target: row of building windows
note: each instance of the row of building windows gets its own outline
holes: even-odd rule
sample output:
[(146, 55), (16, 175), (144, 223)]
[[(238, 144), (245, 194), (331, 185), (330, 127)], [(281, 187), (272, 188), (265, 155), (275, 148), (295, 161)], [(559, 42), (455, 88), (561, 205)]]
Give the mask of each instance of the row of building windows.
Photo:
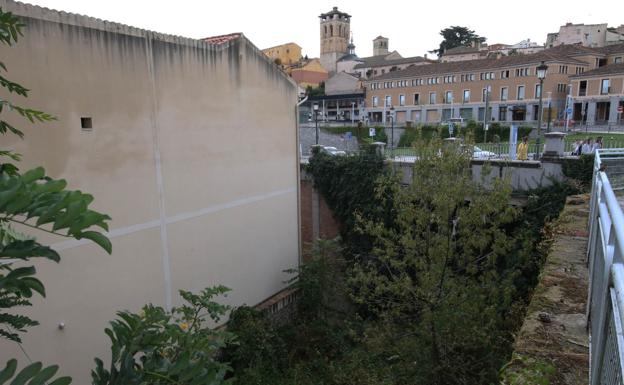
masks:
[[(407, 87), (411, 84), (413, 86), (422, 85), (422, 79), (413, 79), (411, 82), (407, 80), (392, 82), (384, 82), (382, 88)], [(600, 95), (607, 95), (611, 93), (610, 83), (610, 79), (602, 79), (600, 83)], [(578, 96), (587, 96), (587, 81), (583, 80), (579, 82)], [(564, 83), (558, 83), (556, 93), (568, 94), (568, 85)], [(517, 87), (517, 100), (521, 100), (525, 99), (525, 86), (521, 85)], [(448, 104), (454, 102), (452, 91), (446, 91), (442, 102)], [(500, 101), (508, 101), (508, 87), (501, 87), (500, 92)], [(463, 90), (462, 104), (470, 102), (470, 90)], [(429, 104), (436, 104), (436, 92), (430, 92)], [(535, 98), (539, 98), (541, 92), (540, 85), (536, 83), (535, 88)], [(378, 107), (378, 97), (373, 95), (373, 106)], [(414, 102), (415, 105), (419, 104), (419, 98), (416, 92)], [(399, 98), (400, 105), (404, 105), (404, 97), (401, 103), (401, 95)], [(483, 88), (483, 96), (487, 89)], [(484, 95), (482, 101), (486, 100)], [(386, 96), (388, 99), (390, 96)]]
[[(446, 91), (443, 95), (442, 104), (451, 104), (455, 102), (453, 92), (451, 91)], [(526, 96), (526, 89), (524, 85), (519, 85), (516, 90), (516, 100), (524, 100)], [(509, 100), (509, 87), (500, 87), (500, 101), (505, 101)], [(471, 100), (471, 90), (463, 90), (461, 103), (469, 103)], [(438, 101), (436, 92), (429, 92), (428, 104), (437, 104)], [(487, 98), (491, 98), (491, 93), (486, 88), (482, 88), (481, 102), (485, 102)], [(385, 95), (385, 106), (388, 107), (392, 106), (392, 95)], [(372, 96), (372, 107), (379, 107), (379, 96)], [(415, 92), (413, 100), (414, 105), (420, 105), (420, 94)], [(539, 98), (541, 92), (541, 88), (539, 84), (535, 84), (535, 98)], [(405, 95), (401, 94), (399, 97), (399, 106), (405, 106)], [(558, 91), (565, 92), (567, 88), (567, 84), (558, 84)]]
[[(456, 75), (447, 75), (443, 77), (430, 77), (423, 81), (421, 78), (417, 79), (397, 81), (391, 81), (372, 83), (370, 85), (370, 90), (393, 88), (399, 88), (413, 86), (419, 86), (425, 84), (430, 85), (456, 83), (458, 78)], [(532, 70), (528, 68), (517, 68), (515, 71), (515, 77), (524, 77), (531, 76)], [(496, 72), (482, 72), (478, 75), (480, 80), (496, 80)], [(462, 74), (459, 77), (461, 83), (475, 81), (476, 77), (475, 74)], [(502, 70), (499, 75), (501, 79), (506, 79), (510, 77), (510, 70)], [(559, 66), (559, 73), (567, 74), (568, 66)], [(583, 73), (584, 68), (580, 67), (577, 67), (577, 74)]]
[[(610, 80), (611, 79), (601, 79), (600, 86), (600, 94), (603, 95), (607, 95), (611, 93)], [(586, 96), (587, 94), (588, 82), (585, 80), (580, 80), (579, 83), (578, 96)]]

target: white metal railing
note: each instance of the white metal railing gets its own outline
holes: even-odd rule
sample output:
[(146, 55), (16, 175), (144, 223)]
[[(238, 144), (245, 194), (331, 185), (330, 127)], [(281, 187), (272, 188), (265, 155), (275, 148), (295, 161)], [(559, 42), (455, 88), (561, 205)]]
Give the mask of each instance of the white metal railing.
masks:
[[(623, 334), (624, 304), (624, 214), (613, 190), (624, 186), (619, 185), (620, 170), (624, 168), (624, 149), (608, 149), (596, 151), (590, 206), (588, 252), (589, 282), (588, 301), (587, 305), (590, 339), (590, 385), (614, 384), (624, 384), (624, 338)], [(612, 185), (610, 178), (617, 180), (617, 184)], [(614, 170), (614, 176), (610, 174), (609, 168)]]

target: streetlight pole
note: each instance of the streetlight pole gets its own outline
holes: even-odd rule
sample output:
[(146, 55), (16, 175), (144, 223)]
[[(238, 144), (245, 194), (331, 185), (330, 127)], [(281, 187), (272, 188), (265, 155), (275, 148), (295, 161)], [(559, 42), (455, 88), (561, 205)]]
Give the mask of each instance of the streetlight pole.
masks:
[(550, 132), (551, 118), (551, 92), (548, 92), (548, 106), (547, 125), (547, 130), (548, 134)]
[(315, 127), (316, 140), (315, 142), (317, 146), (319, 143), (319, 139), (318, 120), (318, 111), (319, 107), (318, 104), (315, 103), (313, 106), (314, 113), (315, 117)]
[(546, 74), (548, 67), (543, 60), (540, 65), (536, 68), (537, 70), (537, 76), (540, 81), (539, 90), (539, 102), (538, 111), (537, 134), (537, 138), (536, 142), (537, 148), (535, 156), (535, 160), (539, 160), (540, 156), (540, 135), (541, 131), (542, 111), (542, 102), (543, 88), (543, 84)]
[(488, 85), (485, 90), (485, 100), (484, 121), (484, 143), (487, 143), (487, 132), (489, 128), (489, 122), (492, 118), (488, 119), (489, 105), (491, 87), (492, 86)]
[(392, 105), (390, 109), (391, 127), (391, 154), (393, 160), (394, 158), (394, 115), (395, 109)]

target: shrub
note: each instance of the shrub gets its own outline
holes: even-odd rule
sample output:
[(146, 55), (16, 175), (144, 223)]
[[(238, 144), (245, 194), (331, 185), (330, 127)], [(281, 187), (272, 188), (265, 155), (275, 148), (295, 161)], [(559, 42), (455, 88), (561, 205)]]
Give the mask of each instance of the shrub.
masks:
[[(455, 128), (454, 136), (463, 137), (471, 137), (475, 143), (492, 142), (496, 136), (503, 142), (507, 142), (509, 137), (510, 127), (501, 124), (497, 122), (491, 123), (487, 133), (487, 138), (482, 124), (471, 120), (463, 127)], [(430, 140), (436, 137), (444, 139), (450, 137), (447, 125), (422, 125), (411, 128), (406, 128), (399, 141), (399, 147), (411, 147), (418, 140)], [(533, 127), (523, 126), (518, 127), (518, 138), (529, 135)]]
[(582, 154), (578, 159), (572, 158), (566, 158), (563, 163), (562, 168), (563, 174), (569, 178), (578, 181), (584, 189), (589, 189), (591, 186), (591, 182), (593, 177), (594, 155)]
[(110, 367), (106, 369), (102, 360), (96, 358), (96, 368), (92, 372), (92, 385), (128, 385), (172, 383), (179, 384), (224, 384), (226, 375), (231, 370), (228, 364), (220, 362), (217, 357), (221, 349), (226, 347), (233, 339), (233, 335), (228, 332), (212, 329), (207, 320), (218, 321), (229, 308), (211, 300), (215, 296), (224, 294), (230, 290), (222, 286), (204, 289), (199, 295), (180, 290), (180, 295), (186, 301), (183, 305), (168, 311), (159, 306), (147, 305), (138, 314), (125, 311), (118, 314), (119, 319), (112, 321), (106, 333), (112, 341)]

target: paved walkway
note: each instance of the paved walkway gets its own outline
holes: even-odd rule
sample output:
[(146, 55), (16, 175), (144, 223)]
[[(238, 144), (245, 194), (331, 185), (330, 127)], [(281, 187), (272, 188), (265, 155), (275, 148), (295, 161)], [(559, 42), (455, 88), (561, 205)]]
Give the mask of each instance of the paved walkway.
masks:
[[(554, 242), (547, 258), (537, 286), (529, 305), (523, 325), (516, 338), (512, 360), (501, 372), (504, 384), (517, 384), (588, 385), (589, 347), (585, 313), (587, 296), (588, 274), (586, 265), (587, 225), (589, 210), (589, 195), (570, 196), (563, 211), (552, 230), (554, 234)], [(545, 378), (550, 382), (542, 382)]]

